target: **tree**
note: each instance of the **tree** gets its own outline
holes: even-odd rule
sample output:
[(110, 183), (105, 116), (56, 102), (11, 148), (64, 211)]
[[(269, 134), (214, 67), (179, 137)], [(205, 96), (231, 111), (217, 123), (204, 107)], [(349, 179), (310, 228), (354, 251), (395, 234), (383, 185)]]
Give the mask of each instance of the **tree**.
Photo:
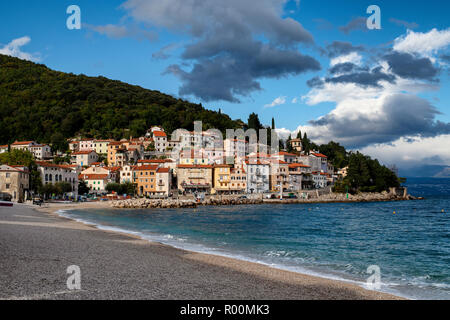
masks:
[(299, 130), (297, 134), (296, 138), (301, 140), (302, 138), (302, 133), (300, 129)]
[(50, 137), (52, 151), (54, 152), (58, 151), (65, 152), (68, 150), (68, 145), (67, 141), (64, 137), (60, 132), (56, 132)]
[(81, 180), (79, 182), (78, 188), (78, 192), (80, 195), (84, 195), (89, 193), (90, 191), (90, 190), (85, 181)]

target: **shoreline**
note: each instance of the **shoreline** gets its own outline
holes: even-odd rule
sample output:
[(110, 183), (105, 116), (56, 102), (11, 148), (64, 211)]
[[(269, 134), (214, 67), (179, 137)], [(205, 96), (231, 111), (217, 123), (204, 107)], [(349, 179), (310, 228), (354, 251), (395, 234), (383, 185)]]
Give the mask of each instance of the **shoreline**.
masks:
[[(334, 279), (321, 275), (313, 275), (270, 266), (266, 264), (227, 256), (208, 253), (204, 253), (178, 248), (177, 247), (143, 238), (141, 236), (125, 231), (104, 229), (91, 223), (78, 221), (58, 214), (57, 211), (64, 210), (105, 209), (113, 209), (107, 203), (101, 202), (95, 203), (67, 204), (53, 204), (47, 207), (37, 208), (33, 208), (33, 210), (50, 215), (50, 216), (70, 221), (86, 228), (91, 228), (99, 232), (105, 232), (109, 234), (119, 234), (154, 245), (161, 246), (167, 249), (184, 253), (184, 258), (213, 266), (228, 268), (241, 273), (246, 273), (272, 281), (278, 281), (301, 285), (318, 285), (341, 290), (350, 290), (362, 296), (360, 299), (403, 300), (408, 298), (385, 292), (366, 289), (356, 281), (344, 279)], [(338, 299), (345, 299), (345, 297), (337, 298)], [(326, 299), (337, 299), (335, 298), (324, 298)]]
[(114, 200), (109, 203), (112, 208), (125, 209), (176, 208), (196, 208), (200, 206), (218, 206), (241, 205), (253, 205), (270, 204), (274, 205), (283, 204), (308, 204), (331, 203), (361, 203), (378, 202), (401, 201), (414, 201), (425, 200), (421, 197), (415, 197), (408, 194), (400, 196), (395, 194), (387, 193), (363, 193), (355, 195), (349, 195), (349, 198), (342, 194), (333, 193), (305, 199), (292, 198), (276, 199), (265, 199), (261, 197), (257, 197), (242, 198), (235, 196), (210, 196), (202, 201), (198, 201), (184, 197), (183, 199), (165, 199), (137, 198), (122, 200)]

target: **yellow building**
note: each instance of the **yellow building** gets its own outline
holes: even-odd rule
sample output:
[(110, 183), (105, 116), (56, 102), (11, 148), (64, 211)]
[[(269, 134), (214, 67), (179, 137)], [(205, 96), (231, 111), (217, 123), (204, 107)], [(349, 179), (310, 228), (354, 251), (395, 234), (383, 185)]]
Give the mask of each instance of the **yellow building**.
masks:
[(212, 174), (213, 166), (209, 165), (185, 165), (181, 164), (177, 166), (177, 173), (178, 189), (183, 192), (190, 193), (210, 193), (212, 188), (213, 183), (213, 179)]
[(247, 174), (243, 167), (244, 166), (239, 166), (232, 168), (230, 171), (230, 191), (233, 195), (234, 194), (246, 193), (247, 189)]
[(231, 173), (231, 166), (229, 165), (224, 164), (222, 165), (214, 165), (214, 169), (213, 188), (213, 193), (223, 194), (224, 193), (230, 193)]
[(157, 175), (158, 165), (144, 165), (140, 166), (133, 167), (133, 181), (137, 187), (137, 194), (140, 196), (151, 196), (158, 195), (159, 191), (157, 187), (158, 182)]
[(111, 142), (113, 142), (113, 140), (94, 140), (92, 146), (93, 150), (95, 150), (97, 154), (101, 154), (106, 155), (108, 152), (108, 147)]

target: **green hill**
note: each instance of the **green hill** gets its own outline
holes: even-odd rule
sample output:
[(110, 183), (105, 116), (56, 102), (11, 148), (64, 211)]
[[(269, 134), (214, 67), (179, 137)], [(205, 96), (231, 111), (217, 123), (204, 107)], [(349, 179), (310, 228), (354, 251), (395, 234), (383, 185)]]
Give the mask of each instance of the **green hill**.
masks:
[(229, 116), (203, 108), (201, 104), (195, 104), (158, 92), (101, 77), (91, 77), (54, 71), (41, 64), (37, 64), (0, 54), (0, 144), (10, 143), (16, 140), (36, 140), (43, 143), (49, 143), (53, 140), (78, 136), (93, 138), (112, 138), (116, 139), (142, 136), (151, 125), (162, 125), (169, 133), (178, 128), (192, 130), (194, 119), (203, 121), (204, 129), (215, 128), (223, 131), (228, 128), (240, 128), (243, 122), (232, 120)]

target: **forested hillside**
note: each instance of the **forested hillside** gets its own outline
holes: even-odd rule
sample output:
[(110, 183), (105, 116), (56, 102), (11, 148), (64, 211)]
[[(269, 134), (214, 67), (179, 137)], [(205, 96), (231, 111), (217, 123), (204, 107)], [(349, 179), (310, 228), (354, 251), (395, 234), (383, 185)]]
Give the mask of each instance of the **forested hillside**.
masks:
[(193, 129), (193, 120), (202, 120), (205, 129), (216, 128), (223, 131), (228, 128), (237, 128), (242, 126), (242, 122), (233, 120), (228, 116), (219, 112), (204, 109), (201, 104), (195, 104), (158, 92), (101, 77), (90, 77), (54, 71), (41, 64), (37, 64), (0, 54), (0, 144), (10, 143), (16, 140), (36, 140), (43, 143), (57, 142), (62, 139), (80, 135), (84, 137), (117, 139), (140, 136), (152, 125), (162, 125), (168, 133), (178, 128)]

